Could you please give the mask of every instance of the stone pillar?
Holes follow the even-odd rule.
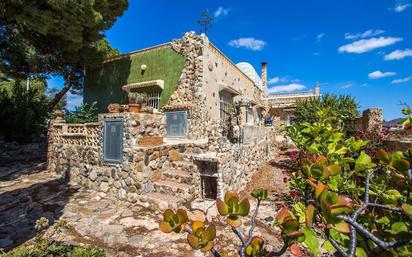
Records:
[[[382,109],[378,108],[370,108],[363,111],[362,118],[362,125],[365,130],[371,130],[376,129],[381,130],[382,128],[383,120]]]
[[[261,77],[263,84],[264,87],[268,86],[267,85],[267,62],[262,62],[261,65]]]

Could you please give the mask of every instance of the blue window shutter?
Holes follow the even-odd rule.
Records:
[[[123,120],[112,120],[108,119],[104,121],[104,132],[103,153],[104,157],[103,160],[107,162],[122,163],[123,155]]]

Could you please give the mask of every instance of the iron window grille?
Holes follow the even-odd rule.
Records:
[[[154,92],[156,93],[149,93],[148,96],[148,101],[150,106],[157,110],[159,109],[160,97],[160,93],[158,92]]]

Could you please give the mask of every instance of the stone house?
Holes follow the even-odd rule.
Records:
[[[266,64],[262,63],[262,77],[258,76],[254,68],[248,63],[235,64],[210,42],[206,36],[188,32],[181,39],[106,60],[99,69],[86,71],[84,94],[84,102],[96,102],[100,113],[98,122],[89,124],[67,124],[61,120],[52,122],[49,135],[49,169],[58,173],[64,173],[72,182],[96,190],[117,195],[120,200],[154,203],[164,207],[175,207],[189,200],[202,200],[220,198],[228,190],[241,190],[253,173],[260,168],[271,158],[275,146],[272,130],[264,125],[264,117],[268,117],[270,100],[266,97]],[[149,104],[156,109],[154,113],[134,112],[107,113],[107,106],[112,103],[127,104],[128,91],[145,92],[149,97]]]

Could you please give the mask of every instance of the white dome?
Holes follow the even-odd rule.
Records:
[[[257,86],[262,87],[263,83],[260,77],[253,66],[249,63],[245,62],[241,62],[235,65],[252,80]]]

